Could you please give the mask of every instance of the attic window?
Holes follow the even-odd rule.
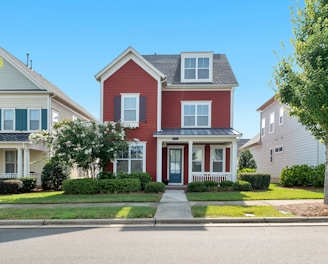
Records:
[[[181,82],[212,82],[213,66],[213,54],[209,52],[203,53],[181,53]]]

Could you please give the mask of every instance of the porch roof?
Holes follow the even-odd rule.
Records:
[[[163,137],[172,136],[190,136],[195,137],[199,136],[201,137],[208,136],[212,137],[221,136],[225,136],[237,137],[242,135],[241,133],[237,131],[232,128],[166,128],[159,131],[153,133],[154,137],[158,137],[165,136]]]
[[[30,133],[0,133],[0,142],[27,142],[29,141],[29,137]]]

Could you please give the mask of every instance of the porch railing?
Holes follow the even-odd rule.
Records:
[[[19,178],[18,175],[18,173],[0,173],[0,178],[9,179]],[[30,172],[28,176],[32,176],[37,177],[38,175],[39,174],[32,172],[34,173]]]
[[[219,183],[227,180],[232,181],[232,174],[228,172],[224,173],[210,172],[193,172],[192,175],[192,181],[195,182],[214,181]]]

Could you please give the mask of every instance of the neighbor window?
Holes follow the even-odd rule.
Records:
[[[193,146],[192,153],[192,171],[195,172],[202,172],[203,170],[203,147],[197,146]]]
[[[53,110],[52,111],[52,123],[54,124],[58,122],[59,120],[59,113],[57,111]]]
[[[284,121],[284,109],[282,105],[279,109],[279,125],[282,125]]]
[[[261,123],[261,135],[262,137],[265,136],[265,117],[263,117]]]
[[[41,126],[41,110],[39,109],[29,109],[28,114],[29,112],[29,123],[28,121],[29,126],[29,130],[40,130]]]
[[[5,172],[8,173],[16,173],[17,171],[17,151],[13,150],[6,150],[5,153]]]
[[[270,115],[270,120],[269,129],[269,133],[273,133],[274,131],[274,113],[273,111]]]
[[[11,131],[14,130],[15,110],[13,109],[3,109],[3,113],[2,117],[3,123],[2,128],[3,126],[3,130],[7,130]]]
[[[145,143],[131,143],[127,148],[117,153],[116,159],[115,162],[116,166],[113,171],[117,173],[122,172],[130,173],[135,172],[145,172],[146,147]]]
[[[274,149],[275,153],[276,154],[283,152],[283,146],[282,145],[275,147],[275,151]]]
[[[219,147],[212,147],[211,150],[211,171],[214,172],[222,172],[225,170],[224,163],[224,149]]]
[[[181,53],[181,59],[182,65],[181,70],[182,82],[201,82],[212,81],[212,70],[213,58],[213,54],[209,52],[204,52],[206,53]]]
[[[211,110],[211,102],[182,102],[182,122],[181,126],[184,127],[210,127],[211,125],[211,114],[210,116]]]

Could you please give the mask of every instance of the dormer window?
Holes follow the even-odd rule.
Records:
[[[209,52],[205,52],[203,53],[181,53],[181,82],[212,82],[213,62],[213,53]]]

